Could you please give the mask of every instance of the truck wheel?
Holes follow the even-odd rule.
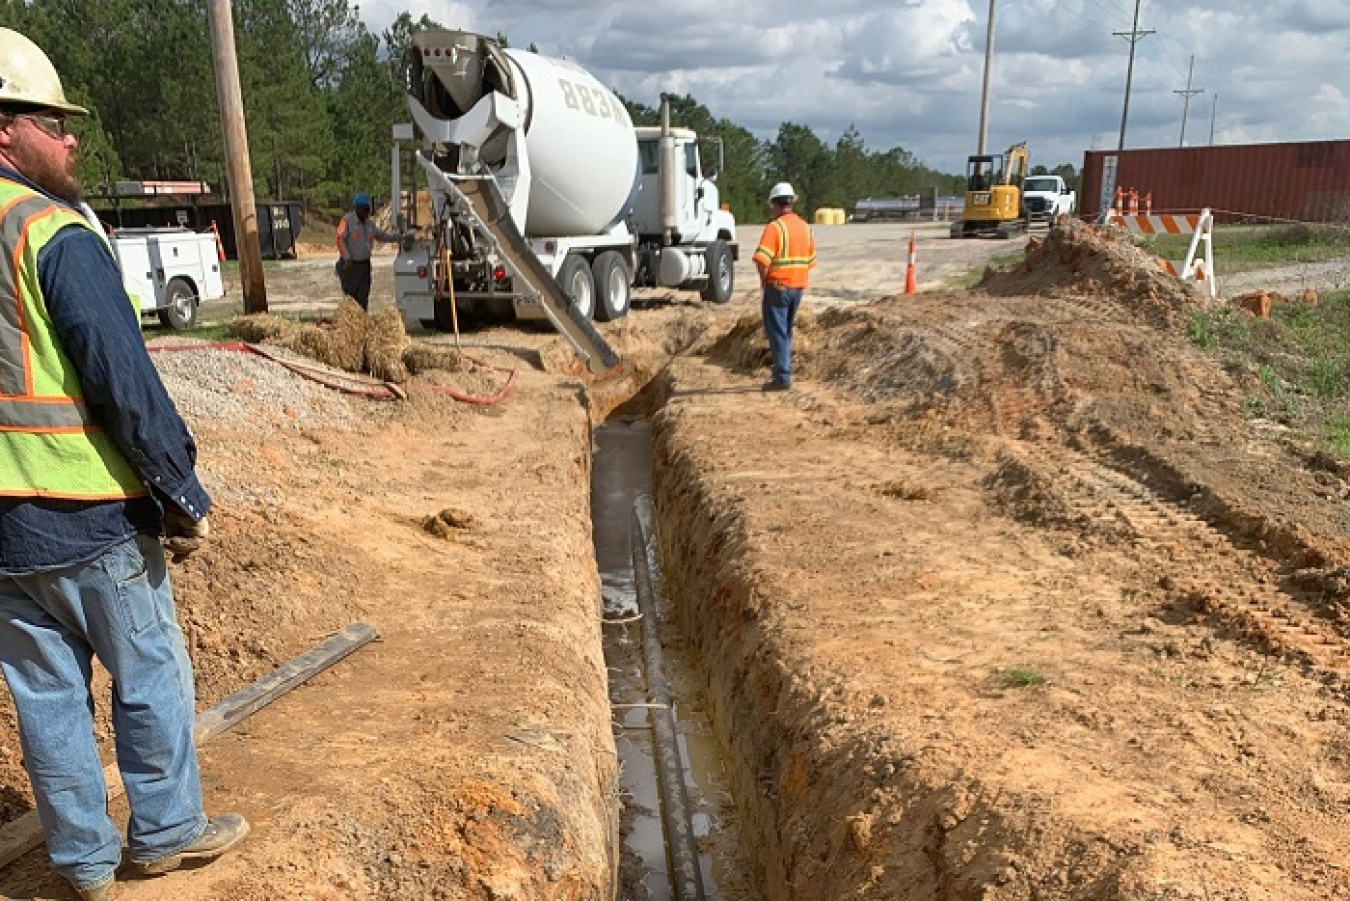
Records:
[[[585,318],[589,319],[594,316],[596,287],[591,267],[585,258],[577,254],[568,254],[558,274],[557,280],[564,293],[569,297],[572,303]]]
[[[596,259],[592,267],[593,280],[598,300],[595,310],[595,318],[602,321],[610,321],[624,317],[629,310],[631,297],[631,276],[624,258],[619,252],[610,250],[601,253]]]
[[[159,319],[164,326],[177,330],[186,330],[192,328],[196,323],[198,308],[197,295],[190,282],[182,278],[173,278],[168,284],[166,290],[167,308],[158,311]]]
[[[708,274],[708,280],[702,291],[702,299],[720,304],[727,303],[731,298],[734,286],[734,264],[729,247],[725,241],[719,239],[711,243],[706,250],[705,258]]]

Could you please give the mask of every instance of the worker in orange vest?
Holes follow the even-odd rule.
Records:
[[[763,290],[762,315],[772,358],[772,377],[762,386],[764,391],[785,391],[791,388],[791,351],[793,327],[798,308],[809,282],[809,274],[816,264],[816,249],[813,235],[808,225],[793,210],[796,194],[791,184],[782,181],[771,188],[769,201],[774,217],[765,228],[753,257]]]

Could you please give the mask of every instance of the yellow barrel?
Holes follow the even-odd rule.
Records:
[[[819,208],[814,212],[813,224],[818,225],[827,225],[832,224],[831,210],[828,208]]]
[[[846,212],[841,208],[834,208],[831,210],[832,216],[832,220],[831,224],[838,225],[843,225],[846,220]]]

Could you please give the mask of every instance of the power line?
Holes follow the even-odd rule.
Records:
[[[1114,35],[1126,38],[1130,43],[1129,66],[1128,64],[1124,103],[1119,140],[1118,151],[1124,151],[1131,88],[1134,65],[1136,45],[1144,37],[1156,33],[1156,30],[1139,30],[1139,13],[1142,0],[1135,0],[1135,4],[1132,31],[1128,32],[1113,32]]]
[[[1192,88],[1193,80],[1194,57],[1192,54],[1189,64],[1186,89],[1173,91],[1184,98],[1183,113],[1179,143],[1179,147],[1184,147],[1189,105],[1191,97],[1204,93],[1204,88]]]

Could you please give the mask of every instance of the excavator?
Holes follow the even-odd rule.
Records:
[[[967,187],[963,217],[951,226],[952,238],[992,236],[1006,239],[1029,228],[1029,212],[1023,199],[1022,186],[1029,170],[1029,153],[1026,141],[1009,148],[1005,154],[973,155],[968,158]]]

